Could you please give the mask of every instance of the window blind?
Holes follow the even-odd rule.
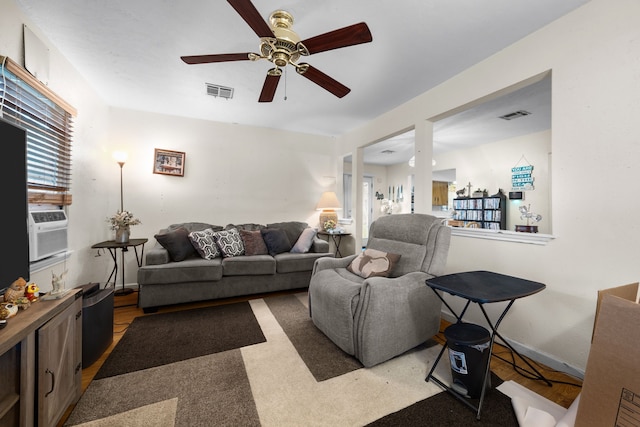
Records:
[[[70,205],[72,201],[71,191],[71,157],[73,121],[77,111],[9,58],[0,56],[1,67],[0,72],[0,109],[4,119],[23,127],[27,132],[27,178],[29,203],[61,205]]]

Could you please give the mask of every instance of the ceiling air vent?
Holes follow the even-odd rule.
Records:
[[[395,151],[387,149],[380,152],[383,154],[393,154]]]
[[[508,120],[512,120],[521,117],[526,116],[531,114],[531,113],[524,110],[520,110],[515,112],[514,112],[498,117],[501,119]]]
[[[231,99],[233,96],[234,89],[232,88],[222,86],[208,83],[206,83],[207,95],[224,98],[227,99]]]

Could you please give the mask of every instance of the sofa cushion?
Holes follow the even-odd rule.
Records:
[[[224,276],[242,276],[265,275],[273,275],[276,271],[276,263],[273,257],[266,255],[257,255],[253,256],[240,256],[224,258],[222,263]]]
[[[251,223],[247,223],[243,224],[227,224],[224,229],[227,230],[233,228],[235,228],[239,230],[252,231],[258,231],[263,228],[265,228],[265,226],[261,224]]]
[[[317,231],[315,228],[308,227],[303,230],[298,239],[293,246],[291,250],[292,253],[304,253],[308,252],[311,247],[315,237],[316,237]]]
[[[296,242],[301,234],[308,226],[308,224],[304,222],[290,221],[277,223],[267,224],[267,228],[276,228],[284,230],[292,247],[295,242]]]
[[[276,269],[277,273],[287,273],[308,271],[312,271],[316,259],[323,257],[333,257],[333,253],[307,253],[301,254],[297,253],[285,252],[276,255],[273,257],[276,261]]]
[[[188,237],[189,231],[183,227],[176,228],[178,229],[161,234],[154,235],[155,239],[168,251],[172,261],[181,261],[196,253],[195,249]]]
[[[219,231],[214,233],[214,239],[223,257],[230,257],[239,256],[244,254],[244,247],[242,239],[237,229],[231,228],[232,229]]]
[[[216,258],[209,261],[199,257],[194,257],[178,263],[170,263],[158,265],[146,265],[138,270],[138,283],[142,286],[151,286],[155,285],[197,282],[213,282],[221,280],[223,275],[222,258]],[[179,288],[175,288],[176,293],[180,292]]]
[[[239,232],[243,241],[244,246],[245,250],[245,255],[249,256],[256,255],[264,255],[268,254],[268,250],[261,233],[259,230],[251,231],[240,229]]]
[[[384,277],[388,277],[400,258],[400,255],[380,251],[373,249],[367,248],[355,258],[352,261],[347,268],[350,271],[364,278],[375,277],[373,276]]]
[[[214,240],[214,231],[210,228],[200,231],[193,231],[188,234],[188,236],[192,244],[200,256],[205,259],[212,259],[221,256],[221,254]]]
[[[260,231],[268,250],[268,253],[273,256],[284,252],[288,252],[292,249],[292,245],[285,231],[281,229],[275,228],[265,228]]]
[[[186,228],[188,232],[197,231],[201,231],[210,228],[214,231],[219,231],[223,229],[223,227],[206,223],[200,222],[186,222],[184,223],[172,224],[167,227],[166,231],[172,231],[178,228]]]

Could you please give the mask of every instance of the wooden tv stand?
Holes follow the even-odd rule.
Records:
[[[0,426],[55,426],[67,408],[78,400],[81,394],[82,326],[82,293],[80,289],[72,289],[62,298],[48,301],[40,300],[34,303],[26,310],[19,310],[18,314],[9,320],[7,326],[0,330]]]

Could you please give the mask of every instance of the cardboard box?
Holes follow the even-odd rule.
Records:
[[[640,426],[640,306],[637,302],[638,283],[599,291],[593,335],[575,425],[576,427],[591,426],[622,426],[627,427]]]

